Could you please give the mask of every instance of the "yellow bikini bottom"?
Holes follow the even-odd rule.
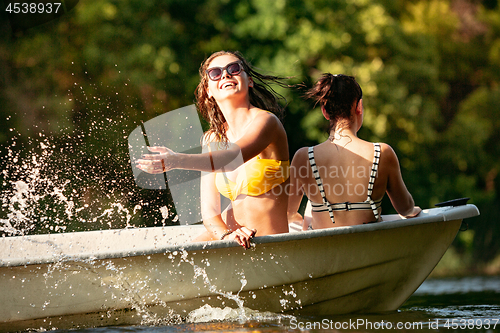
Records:
[[[267,192],[286,181],[289,177],[289,173],[290,165],[289,161],[281,161],[269,159],[263,159],[257,156],[246,162],[243,169],[239,171],[235,181],[228,179],[225,173],[217,173],[215,183],[218,190],[222,195],[233,201],[241,194],[253,196],[257,196]]]

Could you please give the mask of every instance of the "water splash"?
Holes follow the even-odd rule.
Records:
[[[0,196],[3,210],[7,218],[0,221],[4,226],[1,230],[9,235],[24,235],[35,229],[46,229],[52,231],[64,231],[66,227],[63,220],[70,219],[74,216],[75,205],[70,193],[66,190],[69,180],[61,179],[57,174],[49,174],[47,167],[52,154],[47,141],[39,143],[40,153],[30,152],[29,157],[23,158],[20,152],[9,148],[7,156],[10,162],[2,172],[4,190]],[[38,224],[32,223],[36,220]]]
[[[127,138],[139,120],[146,118],[138,97],[131,92],[126,78],[119,78],[120,85],[112,85],[96,82],[86,63],[72,63],[71,83],[67,90],[52,97],[47,97],[40,123],[32,124],[29,119],[23,120],[15,116],[8,116],[7,121],[20,122],[19,129],[11,128],[8,135],[10,141],[4,141],[0,147],[2,158],[0,162],[0,235],[7,236],[60,232],[94,230],[175,223],[175,211],[163,218],[158,207],[170,205],[168,195],[141,192],[134,182],[128,151]]]
[[[241,323],[252,321],[259,321],[271,318],[274,320],[281,318],[281,319],[290,318],[294,318],[294,316],[281,314],[277,314],[269,312],[262,312],[244,307],[242,308],[236,309],[228,307],[223,308],[213,307],[207,304],[189,313],[186,318],[186,322],[191,323],[202,323],[218,321],[229,321]]]
[[[231,291],[227,291],[227,287],[216,270],[217,264],[212,260],[181,248],[160,253],[139,255],[135,253],[127,253],[133,257],[126,256],[113,259],[98,259],[94,257],[79,258],[80,248],[91,255],[100,256],[101,252],[85,251],[94,248],[79,244],[86,244],[87,239],[75,240],[75,246],[68,252],[68,242],[60,242],[56,239],[71,239],[74,235],[68,235],[23,237],[24,242],[33,242],[44,246],[34,248],[37,252],[47,251],[48,257],[52,263],[33,268],[40,278],[31,280],[30,276],[21,284],[14,282],[25,290],[36,288],[40,292],[39,297],[30,299],[30,293],[25,294],[25,304],[39,309],[48,316],[63,304],[70,304],[73,299],[80,304],[88,304],[94,308],[85,311],[102,311],[101,315],[112,323],[125,317],[134,317],[133,321],[127,323],[151,326],[161,326],[189,322],[196,323],[210,321],[237,321],[242,324],[259,319],[263,314],[245,307],[247,301],[258,296],[254,293],[248,292],[249,276],[244,267],[237,268],[231,284]],[[123,231],[107,231],[101,239],[104,245],[109,238],[107,234],[127,234],[128,239],[143,239],[142,234],[135,229]],[[291,308],[293,300],[297,299],[296,289],[292,286],[280,288],[283,297],[290,300],[284,307]],[[154,235],[143,241],[150,244]],[[201,302],[195,299],[201,295]],[[232,308],[224,307],[228,303]],[[211,306],[203,306],[206,302]],[[188,309],[194,311],[184,312]]]
[[[90,165],[79,162],[83,159],[89,159],[88,155],[78,153],[77,148],[83,146],[82,135],[74,135],[74,143],[62,142],[42,134],[37,139],[30,141],[31,148],[19,149],[15,141],[7,149],[7,158],[2,171],[2,187],[0,195],[2,210],[0,217],[0,234],[7,236],[19,236],[31,234],[115,228],[129,228],[134,226],[134,218],[140,213],[144,206],[143,202],[131,204],[129,198],[130,190],[122,184],[126,180],[109,174],[102,174],[99,165],[88,168],[77,168]],[[159,282],[149,274],[138,280],[130,280],[127,270],[134,269],[121,261],[88,259],[84,260],[67,257],[55,244],[50,250],[56,260],[53,264],[48,264],[47,269],[42,275],[45,280],[49,296],[56,295],[64,291],[71,297],[79,297],[71,277],[77,275],[100,282],[108,299],[127,303],[139,316],[143,325],[168,325],[186,320],[186,313],[182,317],[169,308],[165,301],[152,286]],[[236,309],[225,309],[201,307],[190,314],[193,321],[208,320],[207,312],[212,311],[211,320],[224,317],[231,318],[243,322],[255,319],[259,312],[245,308],[243,298],[239,296],[248,283],[243,270],[239,274],[240,288],[235,292],[226,292],[213,284],[207,273],[207,268],[211,266],[208,260],[197,263],[189,256],[187,251],[181,250],[165,254],[175,264],[187,263],[180,273],[173,266],[170,277],[180,274],[187,280],[191,279],[201,288],[206,288],[226,300],[234,301],[237,305]],[[162,225],[177,218],[174,211],[166,204],[159,207]],[[47,298],[40,302],[32,301],[30,306],[37,307],[45,310],[57,305],[53,299]],[[159,314],[152,309],[153,305],[167,310]],[[107,311],[107,317],[113,317],[113,308]]]
[[[131,203],[128,197],[124,195],[124,188],[117,184],[117,179],[108,180],[100,171],[98,167],[91,169],[77,168],[82,165],[74,155],[61,153],[62,147],[52,142],[53,139],[41,135],[37,140],[32,141],[34,147],[30,149],[18,149],[15,141],[6,148],[7,152],[2,172],[2,186],[0,194],[0,201],[2,208],[0,219],[0,234],[7,236],[17,236],[30,234],[90,230],[113,228],[131,227],[133,219],[139,218],[143,205],[136,203]],[[121,183],[126,182],[121,178]]]

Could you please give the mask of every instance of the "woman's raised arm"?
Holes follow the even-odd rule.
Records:
[[[421,208],[415,205],[414,201],[403,180],[398,159],[396,154],[392,148],[386,144],[382,144],[382,150],[381,155],[386,161],[386,167],[388,170],[388,174],[387,193],[396,211],[401,215],[405,217],[413,217],[419,214],[421,210]]]
[[[219,171],[232,171],[244,163],[262,152],[265,148],[271,144],[280,144],[277,141],[279,133],[285,131],[280,128],[282,126],[277,117],[267,112],[260,112],[249,125],[250,128],[246,131],[245,135],[234,143],[227,143],[227,148],[220,150],[215,150],[200,154],[187,154],[177,153],[166,147],[150,147],[149,150],[157,154],[147,154],[137,161],[137,167],[142,170],[149,173],[161,173],[173,169],[179,169],[196,170],[208,172]],[[277,156],[273,158],[280,160],[287,160],[289,156]],[[218,145],[224,145],[224,143],[215,143]]]

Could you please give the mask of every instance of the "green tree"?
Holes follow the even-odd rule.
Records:
[[[497,142],[500,124],[497,120],[499,95],[500,51],[500,10],[496,1],[442,0],[391,1],[387,0],[277,0],[207,0],[125,1],[96,0],[81,2],[67,14],[46,24],[12,34],[7,24],[0,26],[3,38],[0,44],[0,116],[7,120],[0,123],[0,141],[3,145],[4,192],[14,193],[14,179],[28,179],[30,174],[19,170],[39,170],[48,177],[57,174],[56,186],[49,187],[49,181],[36,183],[39,192],[50,187],[54,196],[39,203],[43,213],[49,211],[56,222],[64,218],[68,202],[74,202],[71,229],[84,229],[172,223],[172,215],[166,218],[159,213],[161,207],[169,204],[168,193],[140,189],[135,185],[129,166],[127,136],[139,124],[167,111],[193,103],[199,65],[211,53],[222,49],[239,50],[257,67],[267,73],[290,77],[290,84],[303,83],[308,87],[324,72],[354,74],[364,90],[365,122],[359,135],[369,140],[386,142],[393,146],[400,159],[404,178],[417,203],[424,207],[456,197],[470,196],[483,214],[469,224],[474,231],[473,255],[479,263],[493,259],[499,252],[497,217],[499,154]],[[318,108],[303,99],[301,89],[279,89],[288,102],[285,120],[292,155],[300,147],[314,144],[326,138],[327,124]],[[51,223],[40,222],[35,229],[44,233]],[[56,188],[63,190],[66,201],[62,206]],[[16,155],[25,167],[12,167]],[[393,212],[390,203],[384,202],[384,212]],[[31,215],[33,219],[44,220],[44,213]],[[466,249],[459,237],[454,246]]]

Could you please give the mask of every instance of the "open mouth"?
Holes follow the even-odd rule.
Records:
[[[221,89],[224,89],[236,86],[236,83],[234,82],[226,82],[221,85]]]

